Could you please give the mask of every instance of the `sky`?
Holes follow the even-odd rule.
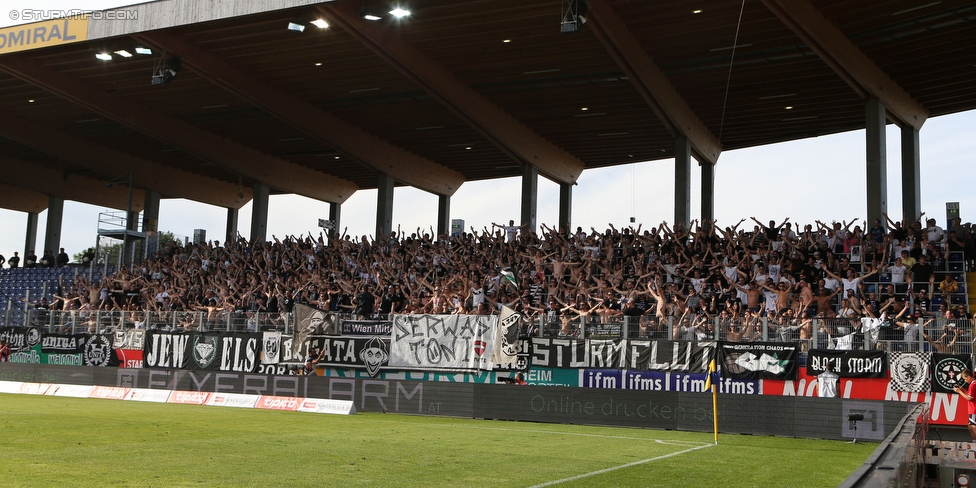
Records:
[[[787,217],[801,224],[866,218],[865,136],[862,130],[721,153],[715,169],[715,217],[721,226],[733,225],[743,218],[781,221]],[[642,224],[645,229],[673,219],[674,160],[670,159],[583,171],[573,192],[572,225],[603,230],[612,224],[618,228]],[[963,222],[976,220],[969,212],[976,208],[976,166],[976,110],[928,119],[920,132],[922,210],[945,226],[945,202],[959,202]],[[451,219],[464,219],[466,228],[478,229],[520,218],[520,177],[464,183],[451,198]],[[208,240],[224,240],[226,209],[180,199],[164,199],[160,203],[159,230],[190,237],[196,228],[206,230]],[[295,195],[270,196],[267,236],[319,234],[318,221],[329,217],[329,204]],[[393,227],[409,233],[436,226],[437,196],[417,189],[402,187],[394,191]],[[66,200],[64,207],[61,244],[71,256],[95,244],[99,212],[112,210]],[[359,190],[343,204],[340,226],[354,236],[373,235],[376,221],[376,190]],[[901,219],[900,129],[890,124],[887,131],[887,168],[888,214],[894,219]],[[0,254],[24,253],[27,213],[0,210]],[[537,221],[554,227],[558,219],[558,185],[540,176]],[[28,2],[13,0],[9,9],[70,8],[88,9],[135,3],[108,0],[59,2]],[[700,216],[700,168],[692,161],[692,219]],[[239,212],[239,233],[249,236],[252,205],[247,204]],[[46,224],[46,211],[39,215],[36,249],[42,249]],[[1,8],[0,27],[12,23]]]

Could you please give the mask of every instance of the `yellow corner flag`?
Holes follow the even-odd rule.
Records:
[[[718,382],[717,377],[713,382],[713,377],[717,376],[716,372],[717,370],[715,358],[709,362],[708,372],[705,384],[706,391],[711,390],[713,398],[713,414],[714,440],[715,444],[718,444],[718,421],[717,398],[717,394],[718,390],[717,385]]]
[[[708,373],[706,379],[705,385],[704,387],[706,391],[710,390],[712,386],[712,377],[716,370],[716,363],[713,358],[709,363],[708,369]]]

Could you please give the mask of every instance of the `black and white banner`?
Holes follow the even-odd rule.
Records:
[[[344,336],[351,335],[382,336],[390,335],[394,324],[390,321],[366,320],[342,320],[340,324],[340,329],[339,334]]]
[[[348,336],[342,337],[330,336],[328,337],[313,337],[308,340],[308,345],[324,351],[322,359],[319,364],[329,366],[364,368],[371,377],[377,376],[381,368],[388,368],[390,358],[390,338],[378,336],[370,337]]]
[[[80,354],[83,352],[87,334],[74,334],[70,335],[54,334],[43,334],[41,344],[41,352],[48,354]]]
[[[115,332],[114,347],[120,349],[143,350],[144,348],[146,331],[132,329],[134,330],[118,330]]]
[[[520,345],[518,340],[520,327],[522,320],[522,315],[507,306],[503,306],[498,322],[496,340],[496,345],[492,359],[495,364],[511,364],[517,360]]]
[[[0,327],[0,340],[7,343],[12,353],[23,351],[32,348],[41,342],[41,334],[38,328],[29,327]]]
[[[669,371],[678,372],[703,373],[708,372],[708,364],[714,357],[716,346],[716,342],[701,342],[658,340],[651,341],[645,340],[632,340],[628,342],[627,359],[627,368],[635,370]]]
[[[626,358],[627,340],[589,340],[546,338],[532,338],[530,352],[530,364],[534,367],[565,368],[626,368]]]
[[[189,334],[182,333],[147,331],[145,335],[144,346],[144,367],[155,368],[185,368],[190,367],[190,353]]]
[[[264,332],[262,339],[262,364],[278,364],[281,360],[281,352],[282,334],[279,332]]]
[[[949,393],[953,392],[955,387],[966,385],[961,377],[962,369],[972,369],[970,355],[955,355],[949,354],[933,353],[931,369],[932,371],[932,392],[938,392]]]
[[[798,343],[745,343],[719,342],[719,361],[722,371],[722,376],[743,379],[772,379],[793,380],[797,379],[799,348]]]
[[[258,358],[262,340],[262,336],[257,333],[190,333],[191,365],[197,369],[227,371],[250,373],[255,372],[259,363]]]
[[[890,385],[894,391],[921,392],[929,391],[931,379],[930,370],[932,352],[889,352],[889,368],[891,376]]]
[[[390,365],[398,368],[429,370],[491,370],[496,336],[497,316],[452,315],[394,315],[392,338],[390,346]]]
[[[98,366],[102,367],[111,366],[118,366],[119,362],[113,348],[113,336],[108,334],[98,334],[88,336],[83,347],[83,361],[86,366]]]
[[[144,367],[151,367],[193,369],[228,371],[252,373],[257,370],[262,336],[257,333],[175,333],[146,331],[144,354]]]
[[[294,304],[294,313],[296,322],[295,327],[295,339],[292,343],[293,348],[292,355],[295,356],[299,355],[298,347],[305,342],[305,338],[311,335],[320,334],[330,334],[335,335],[337,332],[337,318],[336,314],[315,308],[302,304]]]
[[[854,350],[846,351],[813,349],[809,351],[806,366],[806,373],[810,376],[817,376],[825,371],[828,365],[834,373],[841,377],[864,378],[886,378],[888,374],[888,367],[887,354],[883,351],[874,351]]]

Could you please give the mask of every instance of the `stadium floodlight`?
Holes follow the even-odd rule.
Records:
[[[124,50],[120,50],[113,52],[116,54],[120,56],[125,58],[129,58],[133,56],[131,53],[126,50],[122,49]]]
[[[152,54],[152,50],[148,48],[142,47],[135,47],[135,52],[140,55],[150,55]]]
[[[305,26],[301,24],[293,22],[289,22],[287,28],[290,31],[298,32],[302,32],[305,30]]]
[[[310,22],[313,25],[321,29],[329,28],[329,24],[323,19],[317,19]]]
[[[100,60],[107,61],[112,60],[112,58],[111,54],[105,53],[96,53],[95,57]]]
[[[363,18],[367,20],[374,21],[381,20],[382,17],[370,14],[365,14],[364,13]]]
[[[392,10],[389,13],[398,19],[411,15],[411,11],[399,7],[397,7]]]

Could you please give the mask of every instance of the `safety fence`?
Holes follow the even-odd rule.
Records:
[[[757,317],[751,319],[696,316],[663,318],[646,316],[586,317],[567,320],[546,317],[522,318],[519,333],[524,337],[548,337],[582,339],[657,339],[691,341],[762,342],[798,342],[806,349],[841,349],[915,352],[922,351],[965,354],[973,352],[972,326],[969,320],[933,319],[901,320],[861,319],[797,319]],[[296,325],[296,312],[278,313],[210,310],[182,311],[73,310],[63,311],[30,309],[25,312],[22,323],[4,319],[3,326],[31,326],[48,333],[111,333],[117,330],[141,329],[171,331],[198,331],[249,332],[272,331],[292,333]],[[353,327],[392,322],[392,316],[380,315],[366,319],[355,315],[319,311],[319,320],[314,325],[315,333],[339,335]]]

